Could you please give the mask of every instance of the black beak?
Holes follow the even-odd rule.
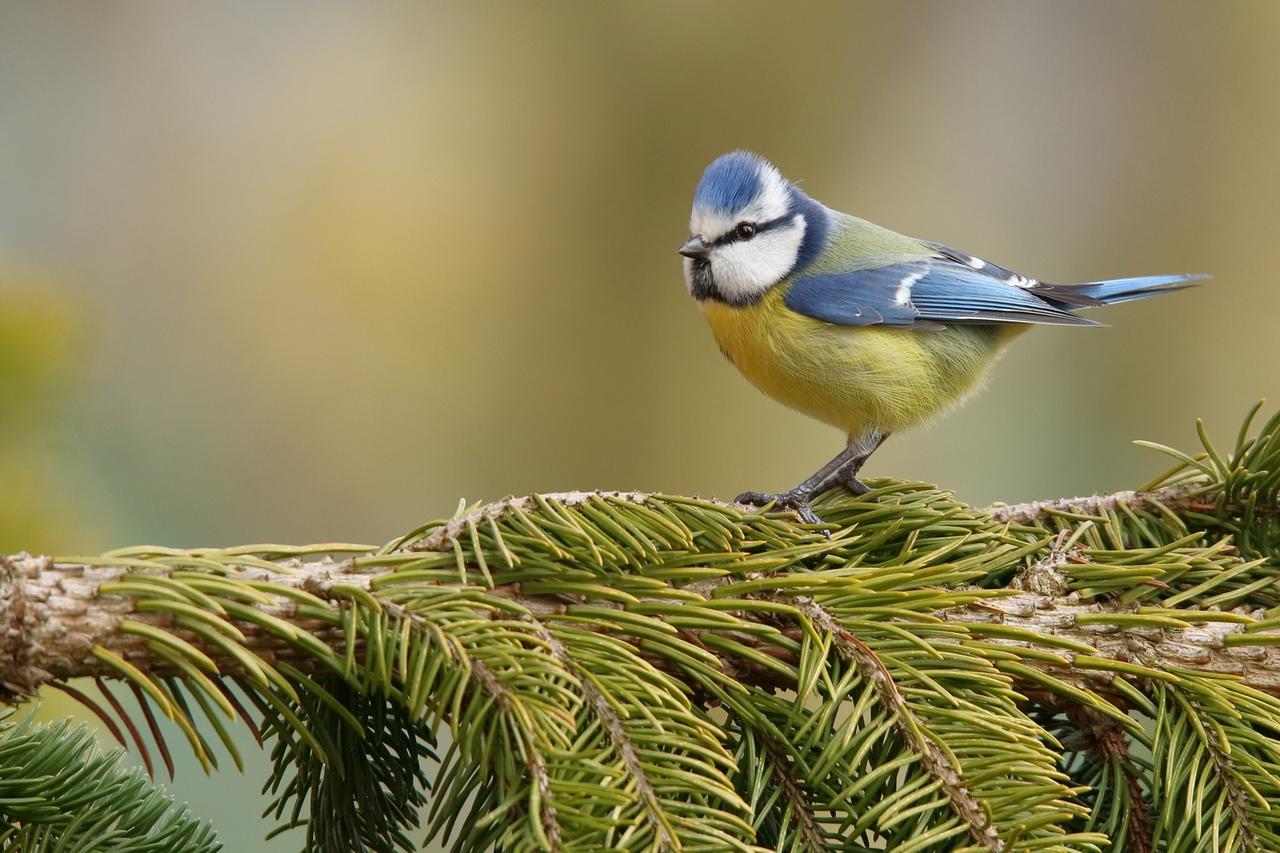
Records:
[[[678,253],[688,258],[695,259],[699,259],[706,258],[711,248],[706,244],[701,236],[695,235],[688,240],[677,249]]]

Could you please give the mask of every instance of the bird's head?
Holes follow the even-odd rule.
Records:
[[[684,257],[685,280],[692,295],[700,301],[710,299],[734,305],[748,305],[758,300],[774,285],[814,259],[824,245],[829,226],[828,211],[799,190],[763,157],[744,151],[735,151],[719,157],[708,166],[696,190],[690,222],[690,238],[678,250]]]

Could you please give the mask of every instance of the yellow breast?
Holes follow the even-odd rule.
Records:
[[[896,432],[921,422],[958,401],[975,388],[1003,346],[1024,327],[1011,324],[1003,326],[953,326],[936,332],[878,326],[854,327],[837,326],[797,314],[782,304],[785,287],[775,287],[753,306],[733,307],[707,299],[700,304],[722,351],[751,382],[775,400],[856,436],[872,430]]]

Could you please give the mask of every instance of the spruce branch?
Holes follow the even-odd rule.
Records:
[[[466,508],[378,547],[343,543],[180,550],[142,545],[93,557],[0,557],[0,684],[12,698],[80,677],[125,681],[143,704],[144,728],[109,693],[95,711],[121,720],[142,750],[145,730],[168,758],[154,715],[171,718],[207,770],[224,750],[240,763],[225,726],[244,719],[273,743],[272,809],[283,828],[307,824],[308,850],[404,849],[420,803],[429,801],[428,834],[449,838],[456,849],[781,849],[1008,850],[1197,849],[1202,845],[1268,850],[1280,837],[1267,803],[1280,796],[1280,475],[1280,417],[1249,437],[1253,411],[1230,454],[1209,444],[1196,456],[1166,449],[1177,465],[1135,492],[978,509],[924,484],[883,481],[864,497],[831,491],[816,504],[824,525],[804,525],[789,513],[668,495],[601,492],[535,495]],[[1197,802],[1192,834],[1177,833],[1179,803]],[[438,756],[431,745],[446,726],[453,744]],[[1182,767],[1195,754],[1204,772]]]
[[[965,626],[975,637],[989,637],[1012,649],[1054,649],[1022,663],[1080,687],[1109,683],[1119,671],[1104,663],[1134,664],[1134,677],[1147,676],[1138,661],[1237,676],[1250,687],[1280,694],[1280,637],[1263,607],[1163,612],[1164,608],[1144,607],[1115,599],[1096,601],[1065,588],[1068,582],[1055,565],[1036,564],[1016,577],[1011,588],[957,593],[954,605],[929,611],[930,619]],[[1,557],[0,616],[11,628],[0,639],[0,677],[9,691],[26,696],[45,684],[83,677],[117,677],[121,660],[144,673],[167,676],[185,672],[156,652],[157,631],[201,654],[222,674],[246,674],[242,658],[201,635],[184,632],[170,609],[156,605],[139,609],[134,598],[100,594],[101,588],[120,589],[137,578],[137,564],[80,563],[21,554]],[[265,568],[265,556],[248,565],[231,564],[243,581],[274,590],[278,597],[257,607],[258,613],[341,650],[344,634],[287,592],[299,592],[336,606],[345,599],[342,590],[374,590],[380,578],[397,578],[394,567],[372,572],[357,558],[337,559],[325,553],[313,561],[284,556],[275,568]],[[324,671],[326,661],[309,656],[292,634],[264,624],[236,623],[242,648],[269,663],[287,663],[309,673]],[[527,594],[518,583],[486,589],[484,598],[503,600],[524,610],[534,632],[545,637],[533,614],[569,614],[577,595]],[[720,669],[739,679],[773,685],[776,670],[726,652],[712,652]],[[741,581],[723,577],[689,584],[681,590],[682,599],[712,606]],[[754,633],[737,640],[776,661],[795,663],[795,651],[777,643],[772,632]],[[476,663],[472,674],[500,707],[510,700],[500,681],[483,665]],[[774,596],[833,630],[831,619],[817,617],[805,596]],[[146,575],[154,586],[184,573],[182,568],[156,566]],[[1222,571],[1259,566],[1239,561],[1223,548]],[[387,612],[412,622],[419,617],[395,603],[383,603]],[[1059,596],[1018,588],[1018,584],[1040,588],[1055,582],[1063,587]],[[668,600],[659,595],[637,601],[659,604]],[[191,552],[193,560],[212,552]],[[1060,580],[1045,580],[1048,571]]]

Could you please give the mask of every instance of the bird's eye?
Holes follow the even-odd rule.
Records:
[[[742,240],[748,240],[755,236],[758,230],[755,224],[744,222],[737,225],[735,232],[737,237]]]

